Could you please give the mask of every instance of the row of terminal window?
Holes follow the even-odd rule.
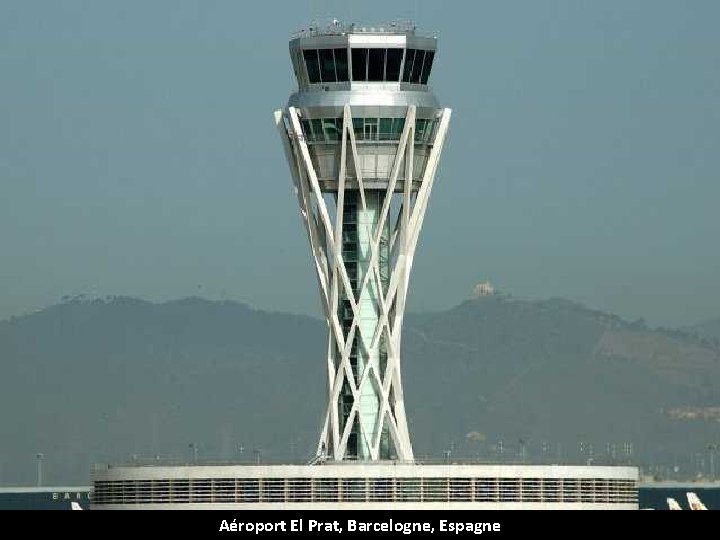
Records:
[[[399,140],[404,128],[405,118],[352,118],[353,130],[356,140],[363,141],[386,141]],[[343,118],[322,118],[320,119],[301,119],[301,125],[305,139],[310,142],[333,142],[341,139]],[[436,122],[431,119],[416,119],[414,142],[429,143]]]
[[[351,48],[351,70],[349,70],[347,49],[343,48],[333,49],[304,49],[303,54],[310,83],[344,82],[349,80],[349,71],[351,71],[353,81],[388,82],[405,82],[419,84],[427,84],[434,57],[434,51],[417,49],[381,48]]]
[[[148,480],[97,482],[93,496],[93,505],[159,503],[216,502],[239,503],[258,502],[283,503],[289,502],[390,501],[422,502],[539,502],[637,503],[637,491],[632,481],[596,479],[486,478],[387,478],[202,478],[190,480]],[[348,437],[348,449],[357,450],[357,431]]]

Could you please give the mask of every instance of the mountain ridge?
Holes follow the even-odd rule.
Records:
[[[313,453],[325,402],[326,324],[313,317],[258,310],[234,301],[215,301],[194,297],[158,303],[127,297],[73,298],[40,311],[0,322],[0,354],[4,375],[0,381],[0,427],[5,443],[0,451],[0,483],[32,483],[35,452],[44,452],[48,481],[85,483],[92,463],[126,461],[132,456],[187,459],[190,443],[199,446],[201,459],[250,459],[257,454],[271,460],[307,460]],[[677,463],[688,474],[699,467],[692,457],[720,438],[720,424],[712,411],[720,402],[720,346],[692,330],[655,329],[563,299],[524,300],[501,294],[465,301],[446,311],[406,315],[402,356],[405,400],[416,456],[435,458],[451,453],[459,457],[490,459],[579,460],[622,457],[616,449],[633,445],[624,458],[651,463]]]

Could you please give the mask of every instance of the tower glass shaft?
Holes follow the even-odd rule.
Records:
[[[367,366],[377,366],[379,373],[384,373],[387,365],[387,348],[383,337],[375,343],[371,339],[381,318],[381,296],[386,294],[389,281],[389,269],[388,250],[389,237],[387,224],[381,227],[379,220],[385,193],[380,190],[371,190],[366,193],[366,204],[363,209],[360,193],[356,190],[346,191],[343,212],[345,217],[342,240],[342,255],[350,280],[350,284],[359,308],[358,334],[352,346],[349,359],[354,378],[358,380]],[[380,393],[368,378],[359,389],[358,424],[352,427],[345,455],[369,460],[371,455],[369,446],[363,437],[357,436],[362,433],[372,434],[371,439],[378,436],[378,431],[384,429],[378,421],[378,414],[380,406]],[[380,239],[377,266],[380,277],[379,283],[371,280],[368,287],[362,289],[358,286],[372,271],[372,240],[376,233]],[[347,381],[341,397],[339,415],[342,424],[348,424],[354,400]],[[341,311],[343,332],[346,337],[352,328],[353,316],[349,295],[344,293]],[[381,435],[379,454],[381,459],[391,459],[387,427]],[[336,349],[336,358],[341,358],[341,352]]]

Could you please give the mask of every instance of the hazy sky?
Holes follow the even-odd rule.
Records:
[[[287,50],[288,35],[315,20],[352,20],[364,23],[414,19],[421,28],[439,33],[439,52],[430,82],[441,102],[455,111],[413,269],[409,310],[446,308],[469,296],[475,282],[487,279],[517,297],[563,296],[630,318],[643,316],[654,324],[685,324],[720,315],[720,252],[718,248],[720,185],[720,2],[714,1],[414,1],[154,1],[0,0],[0,319],[50,305],[66,294],[123,294],[158,300],[194,295],[241,300],[261,308],[320,314],[318,293],[288,171],[271,115],[295,88]]]

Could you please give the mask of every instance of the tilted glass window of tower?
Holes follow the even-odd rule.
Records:
[[[303,50],[303,56],[305,63],[309,84],[344,82],[348,81],[348,65],[347,50],[343,48],[335,48],[331,49],[307,49]]]
[[[352,118],[353,131],[357,141],[371,142],[384,141],[398,141],[404,129],[405,118],[385,118],[365,117],[365,118]],[[302,119],[301,124],[304,136],[307,141],[313,143],[335,143],[341,139],[343,118],[320,118],[318,119]],[[417,118],[415,125],[415,142],[425,144],[430,142],[436,123],[435,119],[427,119]]]
[[[352,47],[348,58],[348,48],[302,49],[302,57],[304,61],[305,73],[300,73],[299,81],[306,81],[309,85],[352,82],[394,82],[415,85],[427,85],[434,58],[435,51],[409,48],[374,48]],[[405,118],[384,118],[364,117],[352,119],[355,140],[362,142],[398,141],[403,133]],[[313,143],[334,143],[340,140],[342,135],[342,117],[326,118],[302,119],[303,133],[307,141]],[[416,119],[414,139],[416,143],[425,144],[430,141],[436,124],[434,119]]]
[[[303,56],[309,84],[321,84],[352,81],[357,82],[399,82],[426,85],[430,75],[435,53],[431,50],[392,48],[352,48],[350,57],[352,76],[349,80],[348,53],[346,48],[329,48],[327,49],[303,49]]]

